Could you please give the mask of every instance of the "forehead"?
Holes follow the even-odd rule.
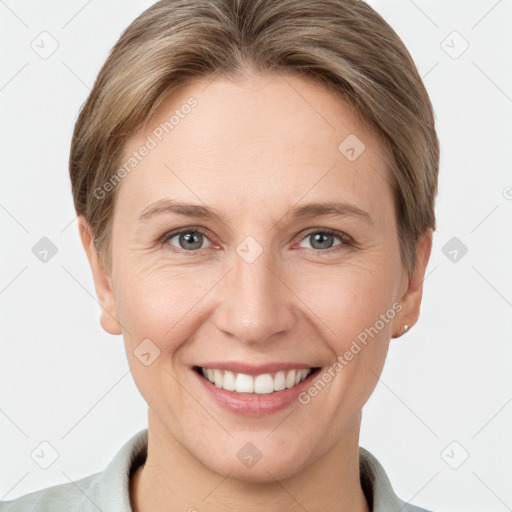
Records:
[[[303,198],[331,200],[342,199],[353,202],[379,215],[390,208],[391,192],[385,151],[376,135],[355,116],[351,108],[322,85],[294,75],[268,75],[231,81],[225,78],[197,80],[172,93],[159,107],[153,117],[126,145],[123,162],[136,158],[135,164],[122,180],[118,197],[119,207],[142,210],[148,203],[168,197],[213,204],[222,203],[247,210],[275,205],[277,216],[279,205],[290,206]],[[141,152],[143,146],[151,148]]]

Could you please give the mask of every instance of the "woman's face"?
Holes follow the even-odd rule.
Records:
[[[318,84],[290,75],[230,80],[198,81],[182,88],[163,103],[150,123],[129,141],[123,162],[135,157],[138,161],[120,182],[112,225],[112,275],[101,277],[101,268],[93,268],[98,293],[105,308],[101,321],[107,332],[124,335],[128,360],[135,382],[149,406],[150,424],[162,444],[174,443],[210,470],[240,479],[262,481],[289,476],[319,459],[348,436],[357,436],[361,410],[377,383],[392,335],[417,319],[421,297],[421,282],[430,250],[428,242],[415,280],[409,281],[401,264],[389,172],[383,159],[384,150],[375,136],[356,120],[347,106]],[[290,370],[321,368],[296,387]],[[329,214],[308,204],[339,204],[339,212]],[[197,368],[209,368],[217,385],[209,383]],[[248,394],[252,385],[260,392]]]

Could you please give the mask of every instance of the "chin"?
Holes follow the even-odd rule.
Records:
[[[271,441],[267,438],[268,432],[261,433],[261,442],[257,440],[257,435],[252,437],[253,441],[231,440],[230,446],[216,447],[221,450],[217,459],[212,451],[212,456],[206,457],[202,454],[197,454],[199,462],[204,466],[223,477],[229,475],[229,478],[246,482],[257,483],[270,483],[290,477],[299,472],[309,464],[307,460],[311,455],[309,450],[300,452],[300,443],[296,441],[289,447],[280,440]],[[310,447],[310,442],[304,445]],[[287,439],[293,439],[292,435]]]

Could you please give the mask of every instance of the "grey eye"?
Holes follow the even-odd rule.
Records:
[[[341,240],[340,236],[327,232],[322,231],[319,231],[308,234],[303,240],[311,240],[311,244],[312,248],[316,249],[323,250],[331,248],[336,245],[340,245],[342,243],[334,244],[333,240],[337,238]]]
[[[192,230],[188,230],[170,236],[168,239],[169,243],[172,239],[177,238],[179,246],[171,243],[174,246],[184,250],[194,250],[201,249],[203,242],[207,239],[204,234],[198,231]]]

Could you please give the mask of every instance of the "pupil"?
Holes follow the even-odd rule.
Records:
[[[319,233],[313,236],[314,242],[313,241],[313,245],[315,248],[315,243],[319,242],[320,244],[325,243],[325,240],[332,239],[332,235],[331,235]],[[323,249],[327,248],[330,248],[331,244],[330,243],[328,247],[319,247]]]
[[[193,232],[189,232],[191,233],[182,234],[182,238],[185,240],[185,244],[183,244],[180,239],[180,245],[185,249],[189,249],[191,248],[195,249],[200,248],[201,244],[200,237],[203,236],[199,233]],[[192,244],[192,247],[189,245],[187,246],[186,244]]]

